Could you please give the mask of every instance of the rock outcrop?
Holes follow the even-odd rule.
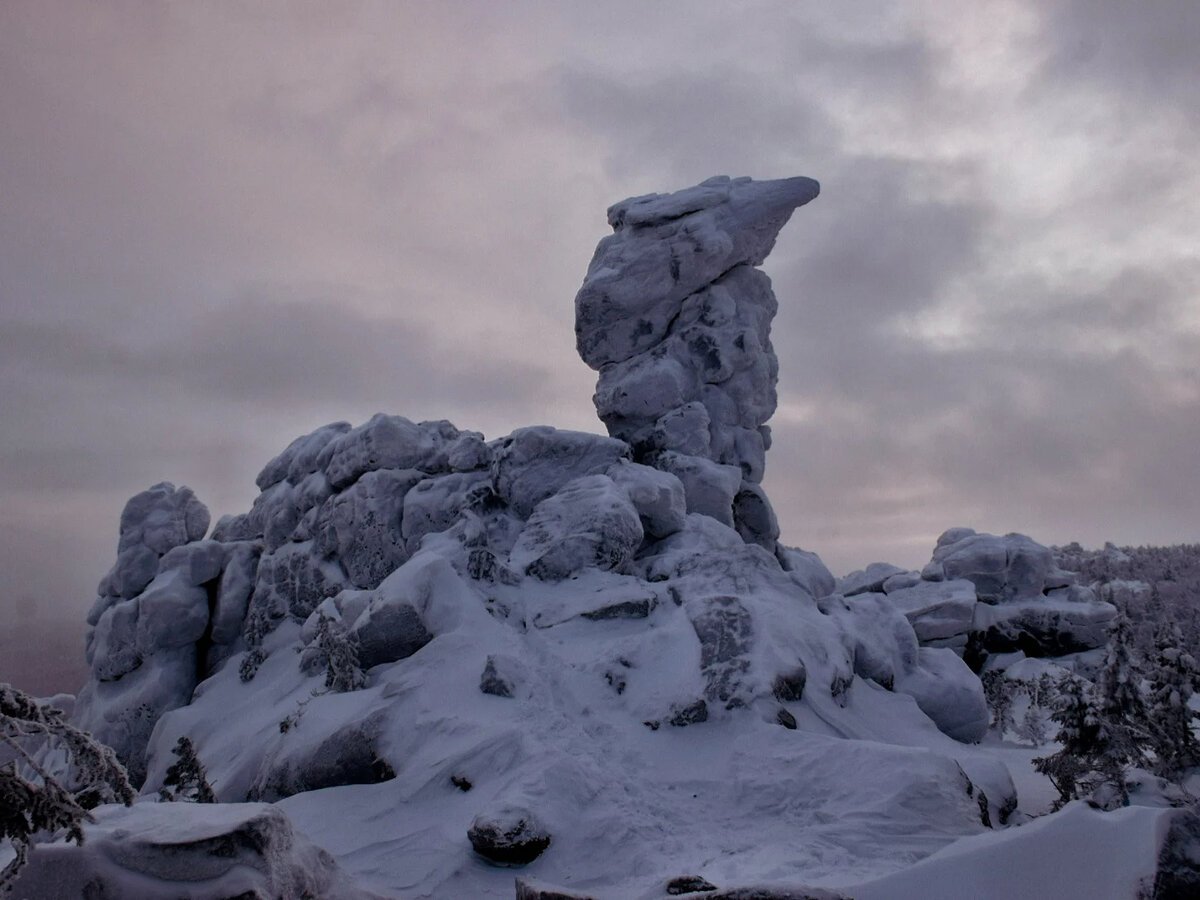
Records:
[[[718,499],[690,500],[695,489],[679,471],[689,464],[673,461],[661,466],[680,476],[689,492],[689,510],[735,519],[748,538],[773,550],[779,529],[758,484],[762,479],[771,435],[765,424],[775,410],[778,363],[770,341],[770,324],[778,308],[768,277],[758,270],[794,210],[818,196],[819,185],[807,177],[760,182],[745,179],[713,178],[693,188],[667,195],[645,195],[613,205],[607,215],[615,233],[600,242],[575,302],[577,346],[584,361],[600,373],[594,403],[610,434],[629,443],[638,462],[652,460],[659,452],[699,458],[735,468],[737,482]]]
[[[331,855],[296,833],[288,819],[278,808],[264,804],[200,804],[182,803],[140,803],[129,809],[112,805],[99,809],[97,823],[86,827],[84,845],[50,844],[38,846],[13,887],[13,897],[78,898],[188,897],[197,900],[226,900],[230,898],[320,897],[329,900],[383,900],[380,896],[360,889],[340,870]]]
[[[1029,538],[948,531],[923,573],[877,564],[837,582],[816,554],[785,546],[762,481],[778,369],[769,334],[777,300],[758,268],[794,209],[817,196],[816,183],[804,178],[770,182],[720,178],[675,194],[634,198],[608,211],[615,233],[601,242],[576,301],[578,350],[599,375],[595,401],[609,436],[534,426],[491,441],[444,421],[418,422],[381,413],[358,427],[333,422],[295,440],[258,475],[259,494],[247,512],[222,518],[207,538],[208,513],[188,491],[161,484],[131,500],[123,516],[117,564],[102,583],[87,652],[92,671],[74,718],[116,749],[146,792],[162,784],[177,738],[190,737],[221,801],[274,800],[318,823],[305,798],[319,790],[328,804],[352,796],[408,829],[393,847],[411,852],[418,895],[474,896],[495,867],[461,862],[468,846],[494,864],[590,870],[632,853],[631,870],[653,872],[667,851],[680,872],[718,855],[723,831],[767,813],[781,819],[756,858],[788,858],[801,845],[842,847],[841,812],[850,807],[885,833],[936,836],[905,851],[931,853],[946,836],[979,831],[982,784],[995,804],[1012,793],[1011,779],[990,761],[957,762],[989,725],[982,685],[966,662],[1016,643],[1058,653],[1064,641],[1095,646],[1107,607],[1085,596]],[[707,734],[723,749],[709,757],[680,750]],[[425,819],[445,809],[458,826],[430,829]],[[726,896],[806,896],[746,888]],[[350,677],[332,679],[334,659]]]

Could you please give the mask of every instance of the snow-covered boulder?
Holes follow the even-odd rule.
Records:
[[[630,449],[624,442],[594,434],[556,429],[546,426],[520,428],[493,446],[491,469],[496,494],[521,518],[528,518],[541,501],[556,493],[568,482],[583,476],[603,473],[620,460],[629,459]]]
[[[429,473],[445,471],[449,469],[448,452],[461,433],[448,422],[442,421],[414,423],[403,417],[378,414],[365,424],[334,437],[321,452],[319,460],[330,483],[335,490],[341,490],[367,472],[377,469],[419,469]]]
[[[777,545],[776,554],[783,569],[791,574],[794,580],[815,599],[820,599],[834,592],[836,585],[836,579],[815,552]]]
[[[976,533],[970,529],[956,528],[944,532],[939,538],[930,563],[939,567],[944,579],[966,579],[975,584],[977,596],[983,602],[991,603],[1039,596],[1049,587],[1061,586],[1055,579],[1059,572],[1050,549],[1023,535],[1013,533],[1003,536]]]
[[[889,602],[902,612],[912,625],[919,641],[923,644],[938,641],[961,641],[964,646],[972,626],[977,600],[973,583],[963,578],[939,582],[919,581],[915,585],[887,591],[886,596]]]
[[[687,513],[686,495],[682,482],[671,473],[623,460],[607,470],[606,474],[627,493],[641,520],[647,538],[660,539],[680,531],[685,525]]]
[[[329,854],[296,833],[283,811],[265,804],[214,804],[142,802],[130,808],[109,805],[96,810],[96,823],[86,826],[84,845],[48,844],[37,846],[12,890],[19,898],[150,898],[187,897],[196,900],[227,900],[231,898],[321,897],[330,900],[369,900],[380,897],[356,887]]]
[[[877,593],[882,592],[884,583],[894,576],[906,574],[906,570],[885,562],[870,563],[864,570],[857,570],[838,580],[837,585],[837,591],[847,597],[862,593],[873,592]]]
[[[505,806],[499,809],[478,815],[472,822],[467,835],[473,850],[490,862],[501,865],[522,866],[531,862],[543,853],[552,843],[552,835],[533,813],[527,809],[513,806]]]
[[[1056,657],[1102,647],[1107,643],[1109,630],[1117,615],[1117,609],[1110,604],[1095,600],[1089,589],[1074,587],[1052,591],[1043,597],[1024,601],[994,605],[977,604],[971,628],[978,636],[979,644],[989,653],[1002,653],[1021,649],[1027,656]]]
[[[621,569],[630,561],[642,541],[644,533],[639,515],[627,492],[606,475],[590,475],[571,481],[553,495],[540,502],[531,515],[510,554],[509,565],[518,572],[526,572],[546,580],[561,580],[588,568],[595,567],[606,570]]]
[[[677,477],[684,487],[687,512],[709,516],[728,526],[734,526],[733,504],[742,483],[741,473],[736,467],[717,463],[703,457],[686,455],[671,451],[658,453],[647,460],[654,467],[670,473]]]
[[[352,585],[361,588],[373,588],[408,558],[402,527],[402,517],[408,494],[427,478],[425,473],[417,469],[380,468],[365,473],[348,488],[327,500],[318,515],[315,535],[317,548],[324,556],[339,558]]]
[[[210,523],[209,511],[187,487],[177,488],[169,482],[161,482],[134,496],[127,502],[121,515],[117,563],[101,582],[98,592],[101,596],[128,598],[138,595],[157,573],[159,559],[175,547],[203,538]]]
[[[922,647],[919,651],[918,665],[904,676],[896,686],[897,690],[913,697],[923,712],[948,736],[963,742],[980,741],[987,732],[990,722],[990,714],[980,680],[954,651],[948,648]]]

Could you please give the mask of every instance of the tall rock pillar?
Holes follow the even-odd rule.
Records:
[[[775,410],[778,363],[770,341],[770,325],[778,306],[769,278],[758,269],[794,210],[819,195],[818,182],[802,177],[765,181],[721,176],[672,194],[635,197],[613,205],[607,212],[614,233],[600,241],[575,302],[577,349],[585,362],[600,373],[594,403],[610,434],[631,443],[637,460],[676,473],[688,488],[689,508],[735,525],[745,539],[774,550],[779,527],[761,486],[770,434],[766,423]]]

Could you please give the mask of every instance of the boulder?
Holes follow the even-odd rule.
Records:
[[[705,699],[729,708],[747,705],[753,694],[749,681],[751,662],[750,657],[754,635],[753,617],[743,603],[734,596],[714,596],[687,601],[686,608],[689,619],[700,643],[701,655],[700,664],[705,683]]]
[[[680,480],[684,488],[687,512],[710,516],[725,525],[734,527],[733,504],[742,484],[741,472],[734,466],[722,465],[700,456],[686,456],[677,452],[666,451],[655,455],[647,461],[655,467],[672,474]]]
[[[495,864],[511,866],[527,865],[543,853],[552,843],[552,835],[528,809],[516,806],[504,806],[498,809],[476,816],[468,830],[468,838],[474,851],[482,857]]]
[[[617,462],[629,458],[630,450],[624,442],[590,433],[560,430],[545,425],[518,429],[493,445],[491,472],[496,493],[521,519],[528,518],[539,503],[557,492],[570,481],[583,476],[604,473]]]
[[[281,809],[264,804],[141,803],[132,807],[104,806],[96,810],[96,822],[85,827],[85,844],[41,844],[36,848],[13,888],[14,897],[107,898],[187,897],[196,900],[227,900],[231,898],[319,897],[333,900],[379,900],[378,896],[357,888],[339,869],[332,857],[297,833]]]
[[[626,493],[607,475],[590,475],[571,481],[555,494],[542,501],[533,512],[512,549],[508,565],[519,572],[526,572],[544,580],[561,580],[589,568],[620,571],[631,559],[643,540],[643,530],[638,512]]]
[[[310,433],[296,438],[277,456],[266,464],[254,481],[262,492],[286,479],[295,485],[309,475],[318,471],[320,457],[326,446],[335,438],[351,430],[350,424],[346,422],[336,422],[319,428]]]
[[[796,583],[815,599],[820,599],[834,592],[836,585],[836,579],[815,552],[777,545],[775,553],[784,571],[789,572]]]
[[[890,591],[886,595],[889,602],[904,614],[912,625],[918,639],[922,643],[965,636],[971,630],[977,601],[974,584],[964,579],[937,582],[921,581],[914,585]]]
[[[646,536],[653,539],[661,539],[679,531],[684,527],[687,513],[685,490],[681,481],[672,474],[650,467],[623,460],[607,469],[606,474],[627,493],[639,516]]]
[[[921,647],[918,666],[897,683],[896,690],[912,696],[922,710],[944,734],[965,743],[978,742],[987,732],[990,721],[990,714],[980,680],[954,651],[946,648]]]
[[[319,458],[331,486],[336,490],[342,490],[367,472],[379,469],[419,469],[427,473],[445,472],[449,469],[448,452],[461,433],[448,422],[442,421],[414,423],[402,416],[390,416],[379,413],[363,425],[334,437],[322,451]]]
[[[837,591],[847,597],[862,593],[879,593],[883,591],[883,584],[894,576],[907,573],[903,568],[884,562],[870,563],[864,570],[857,570],[838,580]]]
[[[350,583],[359,588],[374,588],[409,557],[403,534],[403,513],[408,493],[427,478],[422,471],[410,468],[402,469],[380,468],[365,473],[350,487],[326,501],[317,518],[315,540],[318,550],[325,556],[337,558],[344,567]]]
[[[939,539],[930,562],[939,566],[944,579],[966,578],[975,585],[978,598],[986,604],[1040,596],[1047,587],[1048,579],[1054,581],[1059,573],[1051,550],[1022,535],[1014,533],[1003,536],[976,533],[968,529],[957,528],[946,531]]]

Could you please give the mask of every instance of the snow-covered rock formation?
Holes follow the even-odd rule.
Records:
[[[994,655],[1018,652],[1030,657],[1058,657],[1103,647],[1118,610],[1110,603],[1100,600],[1092,589],[1076,584],[1076,575],[1057,568],[1052,550],[1019,533],[997,536],[959,527],[947,530],[939,537],[931,560],[920,573],[906,571],[886,563],[875,563],[840,580],[837,587],[843,595],[857,599],[883,595],[909,619],[923,647],[951,647],[978,671]]]
[[[816,198],[820,185],[805,177],[763,182],[719,177],[675,194],[641,196],[613,205],[607,215],[615,233],[600,242],[576,300],[577,347],[585,362],[600,373],[594,403],[610,434],[631,444],[635,458],[679,475],[687,490],[689,511],[706,513],[734,526],[743,537],[774,551],[779,526],[760,486],[771,433],[765,424],[775,410],[778,363],[770,341],[770,325],[778,306],[768,277],[758,270],[794,209]]]
[[[358,427],[336,422],[296,439],[262,470],[251,510],[222,518],[206,540],[207,513],[188,490],[159,485],[131,500],[122,519],[118,561],[89,620],[91,679],[79,699],[75,718],[115,748],[148,793],[161,785],[178,737],[190,737],[221,801],[273,801],[357,875],[388,896],[509,896],[512,879],[489,863],[512,851],[549,881],[607,896],[634,896],[683,871],[724,886],[769,879],[829,886],[876,878],[956,837],[1002,824],[1018,802],[1008,772],[974,745],[989,725],[982,687],[963,657],[976,634],[988,651],[1067,624],[1089,646],[1105,605],[1083,598],[1029,539],[947,532],[923,574],[881,565],[837,582],[815,554],[779,544],[776,519],[761,484],[778,372],[769,334],[777,303],[760,265],[794,209],[818,195],[815,181],[717,178],[676,194],[640,197],[617,204],[576,301],[578,349],[599,375],[595,404],[610,436],[535,426],[492,441],[449,424],[380,414]],[[329,821],[361,823],[333,833]]]

